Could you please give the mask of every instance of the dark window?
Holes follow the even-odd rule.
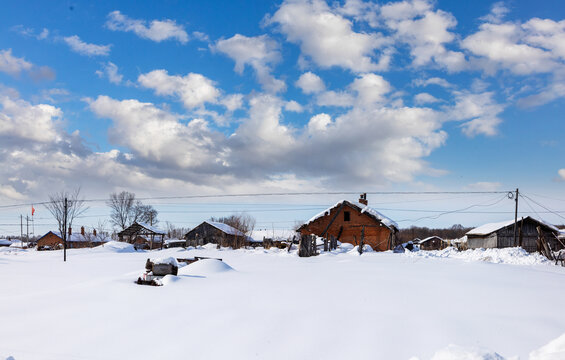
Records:
[[[348,211],[344,211],[344,221],[350,221],[350,212]]]

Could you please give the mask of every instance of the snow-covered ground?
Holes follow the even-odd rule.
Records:
[[[456,359],[565,359],[565,314],[562,303],[565,298],[565,269],[515,249],[458,253],[452,250],[400,254],[369,252],[359,256],[354,248],[345,246],[337,251],[310,258],[298,258],[295,251],[277,250],[217,250],[212,246],[188,250],[173,248],[161,251],[135,252],[126,244],[112,242],[101,248],[68,250],[68,262],[62,262],[62,251],[43,252],[0,247],[0,359],[166,359],[181,358],[204,359]],[[200,261],[179,269],[178,276],[166,276],[161,287],[140,286],[133,283],[144,269],[146,258],[205,256],[223,258],[223,263],[214,260]]]

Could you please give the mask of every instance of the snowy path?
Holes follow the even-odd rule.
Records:
[[[507,358],[514,356],[527,359],[529,353],[565,333],[565,315],[560,304],[565,297],[565,268],[549,265],[512,265],[448,258],[403,255],[388,253],[367,253],[360,257],[354,253],[324,254],[314,258],[302,259],[282,251],[243,250],[235,251],[203,249],[193,250],[172,249],[148,253],[118,253],[103,249],[69,250],[68,263],[62,263],[62,252],[1,252],[0,258],[0,360],[11,355],[15,360],[30,359],[168,359],[177,358],[210,359],[407,359],[413,358],[428,359],[452,343],[467,348],[487,348]],[[163,256],[186,257],[195,255],[222,257],[235,271],[221,271],[204,265],[160,288],[138,286],[132,282],[143,269],[146,258]]]

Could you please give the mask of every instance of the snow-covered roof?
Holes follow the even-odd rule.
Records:
[[[255,241],[250,237],[245,235],[244,233],[237,229],[227,224],[218,222],[206,221],[204,222],[216,228],[229,235],[245,237],[250,241]]]
[[[421,244],[428,241],[435,239],[440,239],[438,240],[444,241],[441,237],[437,236],[432,236],[428,237],[419,241],[419,244]]]
[[[8,246],[12,244],[12,242],[10,240],[6,239],[0,239],[0,245]]]
[[[475,228],[466,233],[466,235],[488,235],[494,232],[506,227],[514,224],[515,220],[509,220],[507,221],[492,223],[485,224],[481,226]],[[544,225],[554,231],[560,231],[554,226],[546,223],[540,220],[528,216],[523,219],[525,220],[529,218],[532,220]],[[522,219],[518,219],[519,223]]]
[[[167,234],[166,233],[166,231],[159,229],[153,226],[143,222],[137,222],[137,224],[152,232],[156,234],[163,235]]]
[[[358,202],[343,200],[338,202],[334,205],[326,209],[313,217],[303,225],[307,225],[311,223],[321,217],[326,216],[326,212],[328,212],[335,207],[339,206],[343,203],[351,206],[358,209],[362,213],[366,213],[372,217],[380,221],[384,225],[390,228],[393,227],[398,229],[398,224],[389,218],[385,216],[373,208],[367,205],[362,204]]]
[[[71,235],[67,235],[67,239],[65,239],[69,242],[101,242],[99,243],[111,241],[111,238],[98,234],[95,236],[92,234],[87,234],[83,235],[80,233],[72,233]],[[61,233],[57,231],[52,233],[62,239]],[[44,235],[44,236],[48,234],[49,232],[48,233]]]

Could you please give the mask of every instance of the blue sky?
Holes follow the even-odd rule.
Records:
[[[95,2],[8,2],[0,14],[0,167],[0,202],[14,204],[44,201],[50,192],[79,187],[88,199],[104,198],[112,191],[129,190],[142,197],[277,192],[360,191],[501,191],[519,188],[553,211],[565,210],[564,112],[565,108],[565,5],[560,1],[438,1],[414,0],[383,2],[355,0],[330,2],[319,1]],[[321,196],[309,198],[213,200],[219,203],[206,215],[187,212],[202,205],[195,204],[169,214],[173,204],[153,202],[163,212],[159,219],[188,227],[214,213],[253,209],[260,223],[290,227],[295,220],[304,220],[344,196]],[[430,212],[407,218],[406,211],[419,207],[405,201],[423,201],[428,211],[461,209],[484,200],[471,197],[422,199],[369,195],[370,202],[407,226]],[[418,221],[415,225],[446,226],[457,222],[472,225],[509,218],[509,213],[452,215]],[[522,214],[540,215],[553,224],[565,222],[563,217],[534,207],[521,209]],[[2,223],[11,223],[25,208],[11,208],[0,212]],[[91,210],[90,220],[107,212],[102,203],[98,211]],[[386,208],[395,198],[405,212]],[[257,204],[286,211],[257,211]],[[501,211],[513,210],[510,201],[499,204]],[[7,224],[0,233],[13,231]]]

